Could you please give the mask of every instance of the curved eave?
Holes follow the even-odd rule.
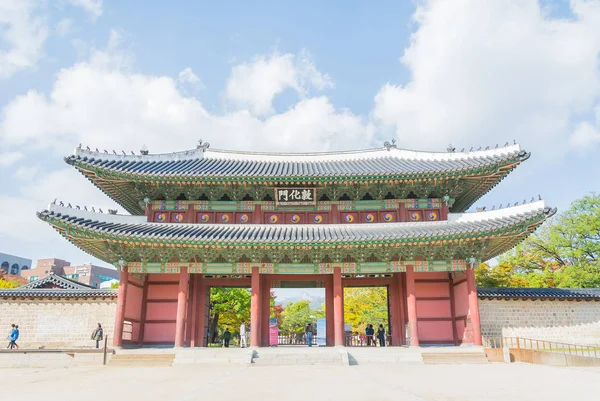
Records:
[[[89,211],[85,216],[69,215],[48,211],[38,213],[38,217],[52,225],[59,233],[81,249],[110,263],[116,262],[116,255],[112,254],[107,244],[118,247],[161,248],[201,248],[224,249],[280,249],[287,250],[298,249],[307,250],[326,247],[347,249],[410,246],[422,247],[475,245],[482,245],[480,258],[486,260],[507,251],[530,234],[549,217],[555,213],[557,209],[543,208],[516,215],[508,214],[499,221],[498,212],[484,212],[474,216],[458,217],[454,221],[432,222],[317,226],[313,225],[276,226],[248,225],[244,226],[230,225],[191,225],[162,223],[142,223],[139,217],[123,216],[98,216],[98,220],[91,219]],[[305,233],[321,230],[317,239]],[[133,223],[127,223],[131,218],[138,219]],[[332,233],[331,238],[326,237],[328,232]],[[252,235],[259,237],[251,239]]]
[[[421,172],[408,172],[392,174],[346,174],[315,176],[306,175],[288,176],[232,175],[203,175],[199,176],[184,174],[150,174],[116,170],[108,168],[80,159],[76,156],[65,158],[66,162],[74,166],[97,187],[132,214],[139,215],[145,213],[140,205],[145,196],[136,189],[136,183],[150,183],[154,185],[173,186],[180,188],[187,185],[229,185],[233,184],[270,186],[283,185],[317,185],[345,184],[349,182],[357,182],[367,184],[386,182],[397,184],[404,183],[410,185],[420,182],[440,182],[454,180],[466,181],[465,193],[457,197],[452,209],[453,212],[461,212],[466,210],[501,181],[517,166],[530,157],[530,152],[520,151],[505,159],[497,160],[493,163],[470,168]]]

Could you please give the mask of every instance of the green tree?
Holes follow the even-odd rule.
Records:
[[[283,331],[290,332],[296,332],[303,331],[305,326],[312,322],[316,319],[315,312],[310,306],[310,301],[306,300],[300,300],[295,303],[289,302],[282,313],[282,323],[281,327]]]
[[[364,332],[368,323],[376,327],[381,323],[388,331],[388,313],[387,290],[385,287],[366,287],[362,288],[344,288],[344,320],[351,325],[353,331]]]
[[[210,319],[211,342],[216,339],[217,332],[222,332],[227,328],[233,333],[238,333],[242,318],[248,323],[250,320],[250,315],[251,295],[249,290],[245,288],[211,288],[210,299],[212,305]]]
[[[514,249],[501,257],[497,266],[491,267],[482,263],[476,271],[477,284],[481,286],[498,287],[600,287],[600,195],[591,194],[573,202],[568,210],[550,221],[533,235],[528,238]]]

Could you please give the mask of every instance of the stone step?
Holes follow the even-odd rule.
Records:
[[[490,363],[485,353],[475,353],[471,352],[465,353],[453,352],[451,353],[423,353],[422,356],[423,362],[426,364],[485,364]]]
[[[373,348],[363,347],[365,348],[349,348],[348,351],[351,365],[378,364],[423,364],[423,360],[421,356],[421,351],[419,348],[397,347]]]
[[[348,353],[345,349],[325,348],[318,349],[318,348],[311,349],[307,348],[299,349],[291,349],[282,348],[278,349],[258,349],[253,353],[252,364],[256,366],[266,366],[303,365],[337,365],[346,366],[349,364]]]
[[[162,366],[172,366],[175,354],[117,354],[112,356],[109,363],[110,366],[142,366],[155,367]]]

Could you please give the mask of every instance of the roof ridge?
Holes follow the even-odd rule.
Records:
[[[456,152],[452,151],[426,151],[398,148],[394,144],[383,147],[349,150],[313,152],[291,152],[241,151],[222,149],[212,149],[202,146],[189,150],[156,154],[145,153],[141,154],[128,154],[123,151],[121,155],[115,152],[111,154],[106,151],[92,150],[88,147],[82,148],[81,144],[74,150],[73,155],[65,158],[68,163],[72,162],[73,158],[84,157],[97,158],[101,160],[112,161],[172,161],[208,158],[212,159],[270,161],[281,159],[290,163],[289,158],[299,158],[290,162],[303,162],[307,159],[319,159],[314,161],[329,161],[355,159],[366,159],[375,154],[381,157],[394,156],[405,159],[426,160],[459,160],[490,157],[510,153],[523,152],[519,144],[507,144],[501,147]]]

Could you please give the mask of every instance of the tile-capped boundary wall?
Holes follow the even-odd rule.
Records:
[[[498,300],[480,299],[479,304],[482,335],[486,338],[509,337],[520,337],[574,344],[600,345],[600,301],[550,300]]]
[[[116,308],[116,298],[108,299],[26,299],[0,300],[0,336],[3,340],[9,333],[11,324],[15,323],[19,326],[20,336],[17,342],[21,348],[37,348],[41,346],[48,348],[83,347],[95,347],[95,341],[91,340],[91,335],[97,324],[101,322],[105,335],[109,335],[109,346],[112,341]]]
[[[96,344],[89,338],[97,323],[101,323],[105,333],[112,338],[116,307],[116,298],[102,299],[8,299],[0,300],[0,336],[3,340],[9,333],[11,322],[20,325],[20,334],[19,345],[28,348],[37,348],[42,345],[46,348],[90,347]],[[480,299],[479,303],[482,332],[484,337],[519,337],[578,344],[600,345],[600,302],[593,301],[523,300],[496,300]]]

